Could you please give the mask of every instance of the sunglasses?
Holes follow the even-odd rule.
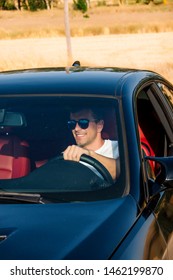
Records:
[[[69,120],[67,123],[68,127],[70,130],[74,130],[76,126],[76,124],[78,124],[80,128],[85,129],[87,129],[89,125],[89,122],[95,122],[96,120],[81,119],[77,120],[79,121],[73,120]]]

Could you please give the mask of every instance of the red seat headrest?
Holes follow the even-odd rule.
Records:
[[[21,141],[18,137],[14,136],[5,135],[0,137],[0,179],[10,179],[25,176],[30,172],[30,160],[28,156],[28,150],[29,146],[27,142],[23,141]]]

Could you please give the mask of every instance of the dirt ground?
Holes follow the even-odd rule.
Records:
[[[147,7],[143,10],[135,8],[121,9],[115,7],[103,8],[90,10],[88,19],[84,18],[81,13],[70,12],[70,17],[71,29],[78,27],[78,35],[71,37],[72,60],[80,60],[81,64],[85,66],[111,66],[154,70],[165,76],[169,80],[173,83],[173,29],[169,28],[173,23],[172,10],[170,9],[155,7]],[[16,37],[21,34],[25,35],[25,31],[31,32],[31,36],[25,36],[28,38],[12,39],[14,40],[1,38],[0,43],[0,50],[1,56],[0,71],[37,67],[67,66],[67,49],[65,36],[60,36],[57,32],[45,36],[44,30],[56,30],[57,26],[64,29],[63,14],[63,10],[49,12],[45,11],[36,13],[14,12],[4,12],[0,11],[0,34],[4,32],[9,33],[16,33]],[[145,29],[139,33],[123,34],[111,34],[110,31],[112,26],[120,23],[125,26],[129,26],[133,23],[137,25],[149,23],[156,26],[163,31],[152,33],[152,29],[147,34]],[[83,30],[86,28],[91,31],[97,26],[103,30],[102,35],[97,35],[83,36]],[[31,31],[35,30],[35,37]]]
[[[71,43],[73,60],[80,60],[82,65],[87,66],[109,66],[122,67],[154,70],[173,80],[173,32],[167,32],[165,33],[130,34],[81,37],[75,37],[71,39]],[[55,37],[53,38],[44,38],[9,40],[1,40],[0,45],[1,59],[0,70],[9,70],[36,67],[67,66],[67,50],[65,37]]]
[[[75,11],[71,8],[69,11],[71,33],[73,36],[86,35],[101,35],[108,31],[112,34],[123,33],[146,32],[150,31],[151,32],[173,31],[173,18],[172,14],[173,8],[173,3],[170,5],[137,5],[117,7],[116,6],[108,7],[91,7],[87,12],[87,18],[80,12]],[[42,36],[46,35],[50,36],[60,34],[58,35],[64,34],[64,13],[63,8],[55,9],[48,11],[40,11],[32,13],[24,11],[21,12],[17,11],[0,11],[0,38],[3,39],[2,35],[6,35],[6,39],[12,37],[12,38],[24,36]]]

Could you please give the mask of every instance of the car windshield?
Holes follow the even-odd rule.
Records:
[[[30,96],[26,95],[6,96],[1,96],[0,101],[0,156],[1,160],[0,167],[0,193],[19,193],[40,194],[47,202],[70,201],[87,201],[105,199],[109,199],[121,196],[124,191],[124,176],[122,176],[122,163],[120,167],[122,153],[122,145],[118,144],[124,142],[119,140],[121,136],[119,110],[117,100],[112,98],[92,98],[76,96],[48,95],[34,95]],[[76,144],[68,123],[70,119],[70,113],[77,108],[85,107],[83,106],[94,108],[100,112],[104,121],[104,127],[102,131],[102,138],[117,141],[117,146],[119,157],[117,154],[117,176],[116,181],[112,182],[105,178],[101,171],[94,172],[92,169],[84,164],[82,159],[80,163],[73,161],[68,161],[63,159],[63,151],[70,145]],[[91,162],[90,166],[96,164]]]

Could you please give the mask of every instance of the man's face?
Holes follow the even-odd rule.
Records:
[[[103,121],[95,122],[93,115],[92,117],[92,112],[89,110],[82,110],[80,111],[75,113],[71,113],[70,118],[71,120],[75,120],[77,121],[81,119],[87,119],[90,121],[89,124],[88,128],[84,129],[81,128],[77,122],[75,129],[73,130],[72,131],[74,137],[77,145],[84,148],[89,148],[94,150],[96,148],[97,150],[97,144],[99,140],[100,142],[101,136],[101,132],[103,128]]]

